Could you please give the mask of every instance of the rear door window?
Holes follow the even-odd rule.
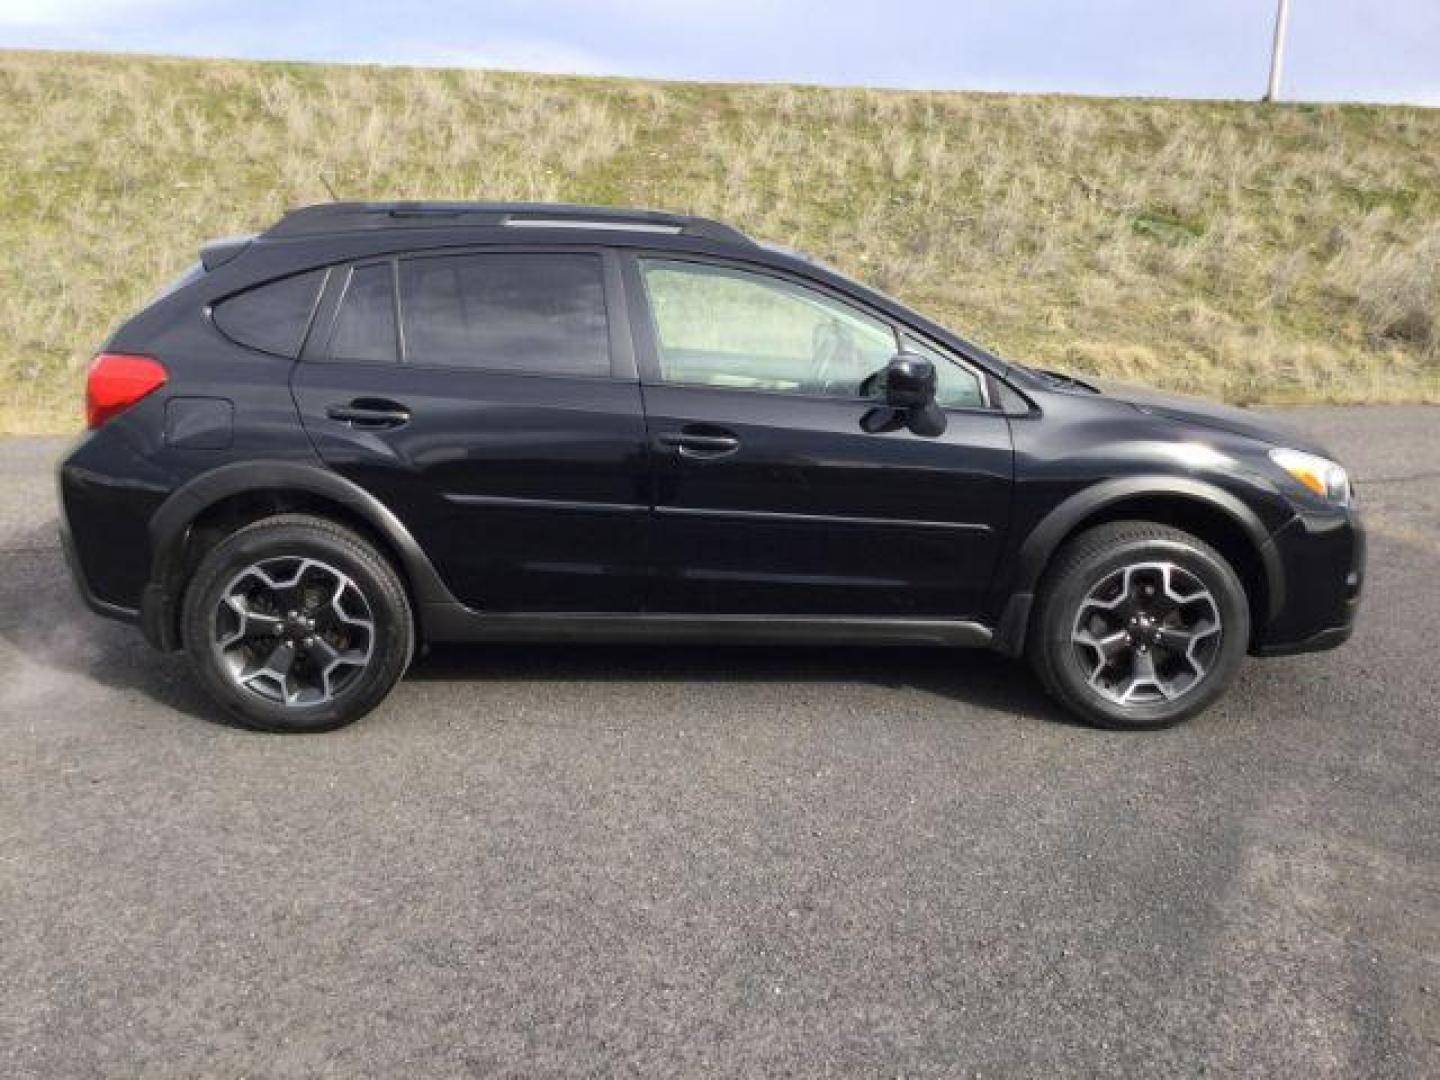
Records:
[[[327,350],[331,360],[376,363],[394,363],[397,359],[396,322],[392,265],[387,262],[357,266],[352,270],[336,314]]]
[[[412,364],[545,375],[608,376],[610,371],[609,341],[601,257],[586,253],[526,253],[508,252],[410,258],[400,262],[400,294],[406,361]]]
[[[316,270],[275,280],[220,301],[212,309],[213,321],[223,334],[238,343],[257,350],[293,359],[298,354],[315,308],[325,271]]]

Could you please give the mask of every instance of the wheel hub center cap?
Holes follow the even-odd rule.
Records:
[[[1127,640],[1133,644],[1152,645],[1157,641],[1160,635],[1160,629],[1157,621],[1150,613],[1138,613],[1129,618],[1128,625],[1125,629]]]

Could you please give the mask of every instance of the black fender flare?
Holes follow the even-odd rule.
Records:
[[[224,499],[249,492],[278,491],[301,493],[322,497],[340,505],[370,526],[398,555],[402,565],[398,568],[409,584],[418,614],[429,604],[456,602],[431,561],[402,521],[376,497],[357,484],[323,467],[291,461],[259,461],[225,465],[196,476],[171,493],[153,515],[148,526],[153,560],[141,604],[141,626],[149,642],[166,651],[179,647],[174,615],[183,583],[178,579],[183,567],[183,552],[192,525],[201,514]]]
[[[1283,564],[1273,542],[1273,530],[1268,529],[1255,512],[1235,495],[1212,483],[1195,478],[1156,474],[1107,479],[1073,494],[1047,513],[1023,540],[1015,557],[1015,571],[1002,608],[993,647],[1006,655],[1017,656],[1023,651],[1033,598],[1043,572],[1063,538],[1087,518],[1122,501],[1149,496],[1187,499],[1223,514],[1244,533],[1256,551],[1265,580],[1267,603],[1266,619],[1273,619],[1283,606],[1286,586]]]

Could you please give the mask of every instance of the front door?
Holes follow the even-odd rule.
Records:
[[[987,407],[981,376],[930,344],[907,340],[906,348],[928,350],[938,361],[948,427],[939,437],[920,437],[905,430],[868,434],[860,422],[877,404],[861,395],[861,383],[897,352],[900,330],[887,320],[811,283],[724,262],[658,255],[629,262],[629,288],[641,297],[635,318],[652,452],[655,514],[651,608],[674,613],[964,617],[981,613],[1008,516],[1012,474],[1011,438],[1006,417]]]
[[[647,456],[644,419],[629,346],[611,300],[617,294],[615,258],[598,251],[487,251],[419,256],[361,264],[331,275],[332,283],[291,383],[305,426],[325,462],[385,502],[416,537],[455,596],[472,607],[493,611],[636,611],[642,602],[646,574]]]

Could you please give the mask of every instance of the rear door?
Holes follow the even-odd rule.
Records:
[[[619,271],[613,255],[598,249],[491,248],[357,263],[334,273],[291,385],[306,428],[325,462],[375,495],[408,526],[459,600],[492,611],[631,611],[640,609],[646,572],[646,447],[644,419],[626,320],[618,315]]]
[[[981,613],[1008,518],[1013,458],[1008,420],[990,405],[982,373],[856,302],[808,280],[743,263],[658,253],[625,258],[652,445],[655,513],[652,609],[680,613],[963,618]],[[861,394],[865,377],[887,364],[901,343],[928,352],[940,368],[940,403],[946,407],[947,430],[938,437],[919,437],[905,429],[867,434],[861,422],[878,404]]]

